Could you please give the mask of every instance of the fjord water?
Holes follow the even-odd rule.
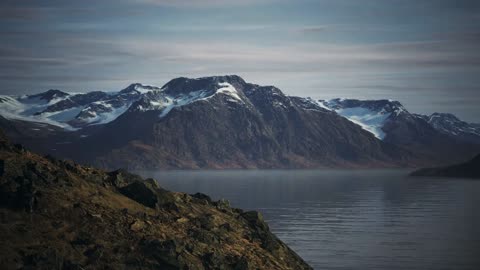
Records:
[[[316,269],[480,269],[480,181],[462,179],[418,178],[408,177],[407,170],[226,170],[221,171],[144,171],[139,173],[146,177],[155,177],[163,187],[171,190],[192,193],[201,192],[209,195],[214,199],[227,198],[234,207],[261,211],[273,232]]]

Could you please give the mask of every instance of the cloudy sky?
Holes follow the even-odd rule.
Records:
[[[38,92],[52,88],[78,92],[97,90],[119,90],[134,82],[157,85],[162,85],[172,78],[181,76],[194,77],[227,74],[238,74],[248,81],[260,84],[275,85],[288,94],[321,98],[345,97],[368,99],[389,98],[399,100],[411,111],[420,113],[451,112],[468,121],[480,122],[480,0],[223,0],[88,0],[78,1],[56,0],[0,0],[0,90],[2,94],[20,94]]]

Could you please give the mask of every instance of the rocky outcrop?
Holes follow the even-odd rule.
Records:
[[[226,200],[214,201],[205,194],[190,195],[170,192],[159,187],[153,179],[144,180],[125,171],[106,172],[67,161],[62,161],[33,154],[19,145],[10,144],[2,134],[0,140],[0,234],[2,238],[0,249],[0,264],[3,269],[311,269],[303,260],[272,234],[260,214],[256,212],[247,212],[231,207]]]

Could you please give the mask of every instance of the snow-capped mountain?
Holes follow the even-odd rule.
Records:
[[[51,89],[43,93],[32,95],[24,96],[23,99],[27,99],[33,102],[34,102],[35,99],[41,100],[49,103],[56,100],[56,101],[61,100],[68,96],[70,94],[55,89]]]
[[[110,93],[99,91],[77,94],[71,94],[55,90],[50,90],[39,94],[22,96],[18,97],[12,96],[0,96],[0,114],[8,119],[13,119],[43,123],[61,127],[71,130],[91,125],[105,124],[112,121],[127,110],[128,110],[133,103],[149,92],[161,90],[160,88],[142,85],[137,83],[130,86],[118,92]]]
[[[434,113],[426,118],[429,123],[438,131],[447,135],[460,138],[464,140],[476,143],[480,143],[480,125],[468,123],[460,120],[455,115],[446,113]]]
[[[400,122],[408,123],[421,122],[416,124],[427,124],[442,134],[448,135],[463,141],[476,143],[480,143],[480,128],[472,124],[462,121],[452,114],[444,113],[435,113],[429,116],[418,114],[413,114],[407,111],[400,102],[389,100],[366,100],[344,99],[334,99],[330,100],[319,100],[318,103],[326,108],[331,110],[359,125],[364,129],[370,132],[383,141],[388,134],[398,130],[390,128]]]
[[[386,134],[383,128],[386,122],[400,116],[401,114],[408,115],[408,111],[398,101],[386,100],[366,100],[344,99],[333,99],[331,100],[323,100],[317,101],[324,107],[334,111],[340,115],[359,125],[364,129],[372,133],[378,138],[382,140],[385,138]]]
[[[201,100],[206,100],[217,94],[228,96],[228,102],[243,102],[238,91],[228,82],[217,82],[203,89],[197,89],[193,91],[184,91],[173,93],[169,90],[169,84],[161,88],[135,83],[118,92],[109,93],[97,91],[79,94],[70,94],[56,90],[51,90],[38,94],[19,97],[11,96],[0,96],[0,114],[8,119],[14,119],[51,124],[71,130],[88,126],[109,123],[128,110],[133,111],[143,111],[156,110],[161,112],[160,117],[165,116],[172,108],[183,106]]]
[[[197,101],[205,101],[216,95],[223,95],[227,97],[229,102],[244,102],[239,93],[229,82],[216,82],[208,87],[200,88],[193,91],[172,91],[172,86],[169,84],[176,84],[174,83],[170,83],[164,86],[159,90],[147,92],[137,101],[130,108],[131,111],[148,111],[155,110],[161,112],[159,116],[160,118],[165,116],[174,108],[184,106]],[[185,88],[183,87],[178,88],[182,90]]]
[[[49,117],[39,116],[38,113],[47,109],[48,107],[63,101],[71,95],[58,90],[49,90],[41,94],[17,96],[18,97],[4,95],[0,96],[0,115],[8,119],[22,120],[24,121],[41,122],[66,128],[68,128],[68,125],[57,121],[54,114]]]
[[[0,96],[0,126],[11,138],[37,151],[107,168],[127,167],[135,169],[156,168],[285,168],[339,166],[408,166],[441,164],[447,155],[449,162],[456,159],[461,160],[475,152],[480,151],[480,147],[462,143],[436,130],[427,117],[409,113],[399,102],[387,100],[359,100],[339,99],[318,101],[308,98],[288,96],[275,86],[264,86],[248,83],[237,75],[196,78],[176,78],[161,87],[133,84],[118,92],[104,92],[98,91],[79,94],[70,94],[56,90],[34,95],[18,97]]]

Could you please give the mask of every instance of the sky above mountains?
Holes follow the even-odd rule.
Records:
[[[420,113],[451,112],[468,121],[480,123],[480,0],[298,0],[243,0],[106,0],[102,1],[28,0],[1,0],[0,6],[0,78],[2,94],[20,94],[37,92],[52,88],[78,92],[97,90],[118,90],[133,82],[138,82],[161,86],[172,78],[181,76],[194,77],[229,74],[237,74],[250,82],[277,86],[288,94],[324,99],[338,97],[369,99],[389,98],[399,100],[411,111]]]

